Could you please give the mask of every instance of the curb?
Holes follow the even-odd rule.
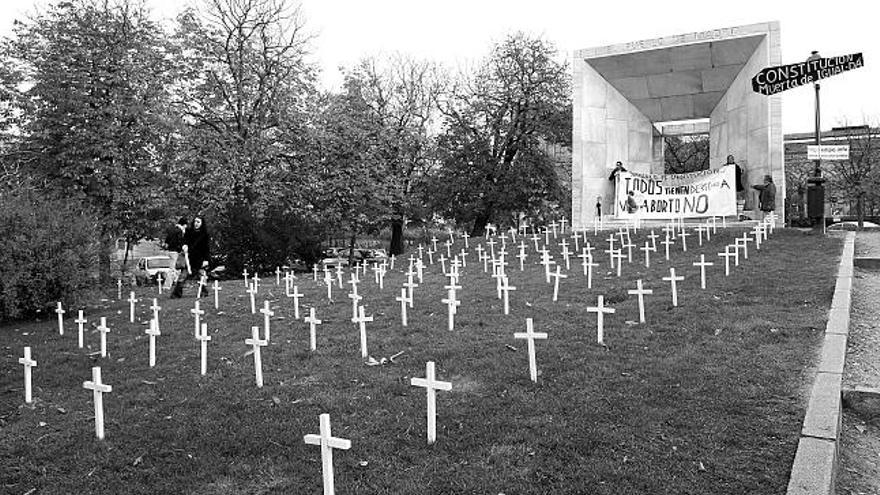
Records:
[[[836,481],[839,437],[841,428],[841,399],[842,377],[846,354],[853,275],[855,232],[847,232],[841,257],[834,294],[826,328],[825,337],[821,351],[821,358],[811,392],[786,494],[791,495],[834,495]]]

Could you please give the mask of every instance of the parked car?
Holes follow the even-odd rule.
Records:
[[[157,256],[148,256],[140,258],[134,272],[135,281],[139,285],[151,284],[157,282],[157,275],[161,273],[162,279],[166,281],[173,269],[171,258],[166,255],[159,255]]]
[[[384,260],[388,258],[387,252],[383,249],[360,249],[356,250],[356,256],[359,261],[363,260],[369,263],[375,262],[380,263]]]
[[[324,256],[320,263],[321,268],[326,267],[329,269],[334,269],[338,266],[344,267],[349,265],[349,249],[341,247],[332,247],[324,250]]]

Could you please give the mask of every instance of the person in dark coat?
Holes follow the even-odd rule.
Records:
[[[189,259],[192,271],[191,276],[204,276],[210,264],[210,236],[205,225],[204,219],[200,216],[196,216],[193,221],[191,228],[187,232],[185,238],[185,242],[188,248]]]
[[[186,255],[186,244],[187,218],[180,218],[175,226],[167,233],[165,241],[166,248],[170,253],[174,269],[171,273],[169,283],[173,285],[173,289],[170,298],[178,298],[182,297],[187,274]]]
[[[770,175],[764,175],[764,185],[754,185],[753,188],[759,191],[759,208],[763,213],[763,217],[766,217],[768,213],[773,212],[775,209],[776,188]]]
[[[627,171],[624,167],[621,161],[617,161],[614,169],[611,173],[608,180],[613,182],[616,181],[617,177],[618,176],[620,172],[625,172]]]

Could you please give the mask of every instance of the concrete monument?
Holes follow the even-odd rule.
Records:
[[[750,78],[766,67],[781,64],[779,22],[768,22],[579,50],[575,51],[573,59],[573,144],[572,211],[575,228],[584,229],[593,222],[597,212],[596,201],[600,198],[603,214],[613,213],[613,182],[608,179],[616,162],[620,160],[628,171],[660,174],[664,172],[663,135],[710,134],[710,169],[723,166],[731,154],[743,171],[743,187],[749,192],[751,184],[761,184],[765,175],[771,175],[777,186],[777,198],[784,198],[783,139],[781,123],[781,101],[778,96],[765,96],[752,91]],[[746,202],[747,215],[758,219],[756,201],[751,197]]]

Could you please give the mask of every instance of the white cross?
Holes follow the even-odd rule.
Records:
[[[260,311],[264,316],[264,330],[265,332],[264,336],[264,340],[268,343],[270,340],[270,318],[276,314],[270,308],[270,303],[267,299],[264,302],[264,307]]]
[[[446,264],[447,258],[441,253],[439,257],[439,260],[441,264],[442,272],[445,274],[447,270],[446,269]]]
[[[665,241],[661,241],[661,244],[663,244],[665,248],[665,259],[668,261],[670,258],[669,249],[670,245],[674,244],[674,242],[670,239],[671,238],[667,235],[664,240]]]
[[[257,293],[256,285],[252,283],[250,287],[246,291],[249,295],[250,302],[252,314],[256,314],[255,297]]]
[[[540,241],[540,235],[536,234],[532,233],[534,234],[529,238],[533,241],[534,245],[534,249],[536,252],[539,250],[538,243],[539,239]]]
[[[639,307],[639,320],[641,324],[646,322],[645,316],[644,299],[644,294],[652,294],[654,290],[648,289],[643,289],[643,284],[641,279],[637,279],[637,289],[633,290],[628,290],[628,294],[637,295]]]
[[[557,264],[555,272],[550,275],[554,278],[554,283],[553,300],[555,303],[558,299],[558,296],[560,279],[567,278],[567,275],[561,274],[561,267]]]
[[[199,281],[198,283],[197,298],[200,298],[203,290],[207,285],[207,276],[202,276]]]
[[[411,385],[425,388],[427,393],[427,443],[430,445],[436,441],[436,390],[450,391],[452,387],[451,382],[437,381],[435,375],[435,363],[429,360],[426,364],[426,378],[421,378],[415,377],[411,378]]]
[[[333,279],[329,271],[326,271],[325,270],[324,282],[327,289],[327,299],[332,301],[332,295]],[[326,266],[325,269],[326,270]]]
[[[379,275],[378,282],[380,290],[384,290],[384,277],[386,274],[386,270],[384,262],[382,263],[384,264],[379,267]]]
[[[156,362],[156,337],[162,334],[161,333],[158,327],[158,323],[155,319],[151,319],[149,323],[149,328],[145,332],[149,337],[149,367],[154,367]]]
[[[316,262],[313,266],[312,270],[313,272],[313,281],[317,282],[318,278],[317,280],[318,267]]]
[[[347,450],[351,448],[351,441],[346,439],[338,438],[332,436],[331,431],[330,418],[329,414],[320,414],[320,435],[308,434],[303,437],[306,444],[317,445],[321,447],[323,485],[323,491],[324,495],[335,495],[333,468],[332,448]]]
[[[336,266],[336,272],[335,270],[336,277],[337,283],[338,281],[338,286],[340,289],[343,288],[343,284],[342,277],[343,269],[341,264]]]
[[[401,308],[402,326],[408,326],[407,319],[407,306],[410,300],[407,295],[407,288],[401,288],[401,296],[394,298],[401,303]]]
[[[419,285],[414,282],[411,273],[408,277],[408,281],[402,285],[408,289],[408,301],[411,309],[413,306],[413,289]]]
[[[396,258],[396,255],[392,254],[390,257],[390,265],[389,269],[393,270]],[[435,252],[436,250],[436,244],[435,246]]]
[[[509,285],[508,279],[506,276],[502,276],[501,283],[501,291],[503,292],[504,312],[505,316],[509,314],[509,291],[515,291],[516,287]]]
[[[262,372],[261,349],[262,346],[266,346],[268,342],[259,338],[259,326],[252,326],[252,338],[245,340],[246,345],[252,346],[254,358],[255,376],[256,385],[259,389],[263,387],[263,376]]]
[[[526,318],[526,324],[527,328],[525,333],[519,332],[514,333],[514,339],[526,339],[528,352],[529,361],[530,377],[533,382],[537,382],[537,371],[535,349],[535,339],[547,339],[548,334],[543,332],[534,332],[533,323],[532,318]]]
[[[604,346],[604,314],[614,314],[615,309],[604,306],[604,298],[603,294],[598,296],[597,306],[587,308],[587,312],[593,312],[597,313],[597,343]]]
[[[714,263],[705,261],[705,255],[701,253],[699,262],[694,262],[692,266],[699,266],[701,271],[701,289],[706,289],[706,266],[713,266]]]
[[[368,322],[373,322],[374,320],[373,316],[367,317],[365,315],[365,310],[364,306],[359,306],[358,311],[358,316],[352,319],[352,323],[357,323],[359,326],[360,337],[361,353],[363,359],[367,359],[368,355],[367,347],[366,324]]]
[[[158,300],[154,297],[152,304],[149,308],[153,313],[153,320],[155,320],[157,330],[159,330],[159,312],[162,308],[158,304]]]
[[[447,298],[440,301],[448,305],[448,330],[452,331],[454,328],[454,316],[457,311],[456,307],[460,305],[462,301],[456,300],[455,290],[449,290]]]
[[[545,279],[546,283],[550,283],[550,265],[552,264],[552,260],[548,250],[544,247],[541,251],[541,263],[544,267],[545,271]]]
[[[563,234],[566,230],[566,227],[567,219],[563,216],[561,220],[560,219],[561,227],[561,231]]]
[[[194,301],[194,308],[189,311],[193,314],[194,318],[194,337],[198,337],[200,330],[200,319],[201,315],[205,314],[205,311],[200,309],[200,305],[199,301]]]
[[[31,347],[27,346],[24,349],[23,357],[18,359],[18,362],[24,366],[24,376],[25,398],[25,402],[29,404],[32,402],[32,367],[37,367],[37,362],[31,358]]]
[[[101,367],[92,367],[92,380],[83,382],[83,388],[88,389],[93,391],[95,418],[95,427],[96,437],[100,440],[104,440],[104,427],[103,394],[112,392],[112,386],[102,383],[101,378]]]
[[[84,346],[84,324],[88,321],[84,317],[83,310],[78,310],[78,317],[75,321],[78,325],[78,346],[81,350]]]
[[[468,240],[470,236],[467,232],[465,232],[461,235],[464,239],[465,243],[465,248],[468,248],[469,250],[469,245]]]
[[[447,256],[447,257],[451,257],[451,248],[453,244],[453,242],[451,241],[446,241],[444,244],[446,248]]]
[[[754,235],[755,239],[754,239],[756,250],[760,250],[760,247],[762,239],[762,229],[761,225],[756,225],[753,229],[752,235]]]
[[[748,259],[748,242],[753,240],[747,235],[749,234],[744,233],[742,238],[735,238],[735,242],[738,249],[741,244],[742,246],[744,259]]]
[[[65,314],[65,310],[62,307],[62,303],[58,301],[55,311],[57,313],[58,327],[59,331],[59,335],[64,335],[63,315]]]
[[[587,276],[588,288],[592,289],[593,269],[594,267],[598,267],[600,263],[595,263],[593,260],[592,255],[589,255],[586,263],[584,263],[587,271]]]
[[[207,344],[212,338],[208,333],[207,324],[202,322],[201,328],[201,332],[196,338],[200,341],[201,353],[200,372],[203,377],[206,374],[207,368]]]
[[[437,243],[438,239],[434,236],[433,235],[431,239],[432,245],[433,245],[432,250],[436,252],[437,248]]]
[[[215,279],[213,283],[214,301],[214,305],[215,309],[219,309],[219,291],[223,289],[219,286],[219,282]]]
[[[524,261],[527,257],[527,255],[521,245],[519,254],[515,256],[519,259],[520,270],[523,271],[524,269]]]
[[[316,325],[321,324],[322,320],[317,319],[315,315],[315,308],[311,306],[309,316],[304,319],[305,322],[309,323],[310,327],[310,351],[316,351]]]
[[[136,297],[135,299],[135,294],[132,290],[132,292],[130,292],[130,299],[129,297],[128,301],[130,304],[130,322],[133,323],[135,322],[135,304],[137,301]]]
[[[279,286],[280,284],[280,277],[281,271],[280,267],[276,266],[276,272],[275,270],[276,278],[276,286]]]
[[[570,270],[570,254],[574,254],[568,250],[567,246],[562,249],[561,253],[563,257],[566,267],[567,270]]]
[[[670,267],[670,275],[667,277],[663,277],[662,280],[669,281],[671,285],[672,295],[672,302],[673,306],[678,306],[677,287],[677,281],[681,281],[685,280],[683,276],[676,276],[674,267]]]
[[[559,225],[555,220],[549,224],[551,228],[555,239],[557,235],[557,228]]]
[[[495,240],[490,238],[486,243],[490,248],[490,253],[491,257],[495,258],[495,252],[494,247],[496,244]]]
[[[644,247],[640,248],[644,253],[645,259],[645,267],[648,268],[650,267],[650,253],[652,249],[648,241],[645,241]]]
[[[657,247],[656,245],[657,241],[655,240],[659,237],[652,229],[651,232],[647,237],[651,238],[652,246],[652,251],[656,251]]]
[[[730,272],[730,258],[736,255],[730,252],[730,247],[729,245],[725,247],[725,251],[721,253],[717,253],[719,257],[724,257],[725,261],[725,276],[729,276]]]
[[[244,285],[248,288],[250,288],[250,285],[248,281],[248,276],[249,274],[246,268],[245,270],[244,268],[243,273],[244,281]]]
[[[682,243],[682,250],[683,252],[687,252],[687,248],[686,237],[693,234],[688,234],[686,230],[683,227],[679,233],[679,237],[681,237]]]
[[[298,320],[300,318],[299,299],[304,295],[298,292],[298,288],[295,284],[293,287],[293,293],[287,293],[288,297],[292,297],[294,301],[294,318]]]
[[[734,262],[735,266],[739,266],[739,250],[738,246],[734,245],[729,245],[728,248],[733,253],[734,257]]]
[[[616,259],[616,265],[617,277],[621,277],[622,269],[622,261],[624,257],[623,252],[622,254],[622,249],[616,249],[612,254],[612,258]]]
[[[259,272],[255,272],[252,277],[252,286],[253,284],[255,290],[258,291],[259,289],[259,285],[260,279],[258,273]]]
[[[101,335],[100,341],[101,353],[101,357],[106,357],[107,353],[107,346],[106,335],[110,330],[106,323],[106,317],[101,317],[100,324],[97,328]]]
[[[702,241],[703,233],[706,232],[708,236],[708,227],[705,226],[701,224],[693,228],[697,232],[698,238],[698,242],[699,246],[703,246],[702,245],[703,239]]]

